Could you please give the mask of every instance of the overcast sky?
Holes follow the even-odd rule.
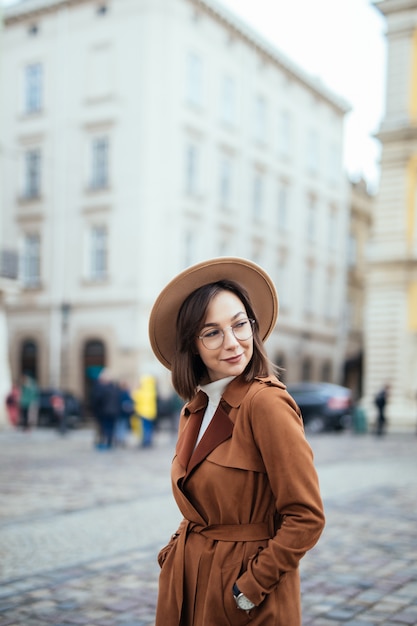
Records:
[[[346,100],[353,109],[346,117],[345,148],[344,159],[347,170],[353,176],[363,174],[374,185],[378,182],[378,160],[380,151],[379,142],[371,137],[378,128],[383,115],[385,103],[385,63],[386,57],[385,20],[370,0],[217,0],[244,20],[308,73],[321,79],[326,86]],[[3,4],[7,5],[17,0],[3,0]]]

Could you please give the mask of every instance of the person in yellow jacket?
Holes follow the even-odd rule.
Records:
[[[143,375],[140,380],[139,387],[132,392],[132,397],[134,405],[135,414],[140,418],[142,426],[142,447],[151,447],[153,440],[153,435],[155,420],[157,416],[157,391],[155,379],[149,375]]]

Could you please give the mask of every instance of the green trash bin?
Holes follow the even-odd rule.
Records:
[[[359,407],[355,407],[353,414],[353,431],[358,434],[362,434],[367,433],[368,429],[367,420],[366,414],[363,408]]]

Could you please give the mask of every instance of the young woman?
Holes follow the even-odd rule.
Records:
[[[172,381],[177,392],[186,402],[180,418],[179,435],[172,467],[173,494],[184,519],[166,547],[157,556],[161,566],[156,626],[240,626],[249,623],[254,626],[301,626],[299,560],[316,543],[324,526],[323,508],[311,450],[305,438],[299,409],[282,384],[273,373],[263,343],[274,329],[278,311],[278,300],[274,285],[263,269],[246,259],[218,258],[191,267],[172,280],[158,296],[151,313],[149,327],[151,345],[157,358],[172,371]]]

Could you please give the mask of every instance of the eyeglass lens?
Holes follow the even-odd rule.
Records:
[[[254,320],[244,319],[231,326],[224,329],[213,328],[198,337],[202,340],[204,346],[208,349],[215,349],[221,346],[224,340],[225,332],[224,332],[227,328],[231,329],[234,336],[237,340],[242,341],[248,340],[252,336]]]

